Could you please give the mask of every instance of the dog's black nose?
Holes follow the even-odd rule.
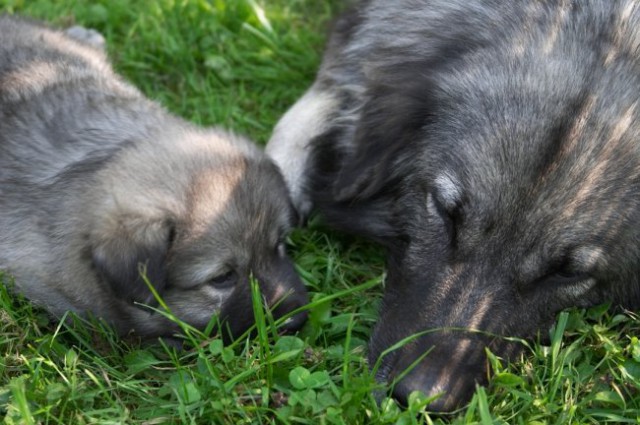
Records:
[[[403,406],[407,407],[410,394],[415,391],[420,391],[429,398],[433,397],[437,397],[428,404],[428,410],[432,412],[442,413],[451,411],[467,402],[473,392],[473,385],[469,386],[467,382],[459,382],[460,386],[450,385],[448,383],[438,382],[439,377],[434,374],[423,374],[420,370],[415,373],[410,373],[394,385],[392,396]]]
[[[389,383],[399,376],[403,377],[392,387],[392,395],[402,406],[407,406],[410,394],[415,391],[420,391],[427,397],[435,399],[428,404],[427,409],[432,412],[450,412],[463,406],[470,401],[477,384],[484,384],[486,380],[485,359],[479,356],[457,356],[450,345],[443,350],[437,347],[409,371],[405,371],[418,357],[416,352],[404,353],[394,370],[389,378]]]

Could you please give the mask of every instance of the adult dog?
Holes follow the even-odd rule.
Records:
[[[502,336],[533,337],[551,324],[557,312],[569,306],[590,306],[607,301],[635,309],[640,303],[640,6],[635,0],[551,1],[508,2],[488,0],[372,0],[359,3],[337,21],[315,83],[280,121],[267,148],[284,173],[298,207],[304,214],[315,206],[333,226],[379,241],[388,248],[388,273],[380,320],[370,340],[370,361],[375,362],[392,344],[415,333],[417,338],[384,357],[376,374],[382,382],[396,381],[392,394],[403,402],[414,389],[439,397],[428,406],[435,411],[450,411],[468,400],[476,384],[487,380],[485,346],[503,358],[513,358],[519,347],[506,342]]]
[[[244,332],[253,322],[250,274],[260,282],[261,292],[277,318],[305,305],[308,295],[285,252],[284,239],[295,218],[282,175],[261,150],[243,138],[215,129],[201,129],[169,114],[113,72],[101,47],[101,35],[75,26],[66,33],[5,15],[0,18],[0,267],[14,276],[16,289],[58,317],[69,311],[97,316],[113,324],[121,334],[134,331],[144,337],[170,337],[180,328],[148,306],[158,306],[141,270],[175,316],[192,325],[204,329],[216,314],[233,336]],[[285,329],[296,329],[305,321],[305,313],[298,313],[286,322]]]

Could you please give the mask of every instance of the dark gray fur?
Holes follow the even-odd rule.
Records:
[[[486,382],[485,346],[503,358],[513,358],[519,348],[499,338],[455,329],[473,329],[496,335],[531,338],[546,331],[559,311],[570,306],[591,306],[608,301],[632,309],[640,305],[640,27],[640,5],[634,1],[590,1],[374,0],[361,3],[338,19],[315,84],[280,122],[267,149],[280,165],[299,208],[306,213],[313,204],[333,226],[378,240],[388,248],[388,273],[380,320],[370,341],[371,364],[396,341],[420,331],[434,330],[382,359],[378,378],[389,383],[422,354],[430,353],[393,388],[393,395],[404,402],[412,389],[443,396],[430,405],[430,409],[448,411],[468,401],[476,383]],[[297,153],[305,171],[293,174],[282,159],[287,150]],[[320,129],[292,143],[292,122],[300,128]],[[311,122],[300,122],[298,116],[312,116]],[[316,112],[303,114],[311,106]]]
[[[134,332],[145,337],[170,336],[177,332],[177,326],[144,306],[158,304],[139,272],[143,271],[175,316],[201,329],[217,314],[235,336],[245,331],[253,322],[249,277],[252,273],[259,280],[264,298],[278,318],[305,304],[308,296],[284,250],[284,238],[295,219],[285,184],[275,165],[252,142],[218,129],[201,129],[166,112],[113,72],[101,47],[105,42],[98,33],[75,26],[66,33],[12,17],[0,16],[0,267],[15,277],[16,289],[58,317],[69,311],[95,315],[111,323],[122,333]],[[289,319],[284,328],[296,330],[304,321],[304,312]]]

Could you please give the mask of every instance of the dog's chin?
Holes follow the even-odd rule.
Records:
[[[377,371],[375,371],[375,379],[376,387],[373,392],[374,398],[379,405],[390,395],[388,386],[389,374],[392,369],[393,359],[390,357],[396,357],[391,354],[387,355],[385,359],[381,362],[379,367]],[[370,366],[375,365],[375,360],[369,359]]]
[[[157,338],[160,344],[168,348],[173,349],[177,351],[187,351],[192,348],[193,348],[189,341],[184,338],[177,335],[173,335],[171,336],[162,336]]]

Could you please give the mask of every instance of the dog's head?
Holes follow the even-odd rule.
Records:
[[[397,66],[395,83],[371,90],[356,134],[355,153],[344,163],[332,192],[319,193],[320,207],[332,222],[347,230],[356,223],[356,231],[382,243],[388,247],[388,278],[379,321],[370,342],[371,365],[379,363],[378,378],[393,385],[393,394],[404,403],[413,389],[441,397],[429,405],[431,410],[451,410],[469,400],[476,384],[486,382],[488,374],[485,346],[502,358],[512,358],[520,348],[503,337],[532,338],[547,331],[557,312],[570,306],[589,306],[607,301],[636,305],[640,303],[639,267],[640,173],[640,110],[636,89],[632,94],[624,88],[631,80],[639,88],[639,78],[628,72],[625,79],[602,72],[602,80],[591,79],[592,70],[576,66],[580,58],[555,57],[542,62],[532,54],[515,67],[513,58],[493,57],[491,64],[481,62],[439,73],[427,64],[402,64]],[[412,335],[417,335],[395,351],[387,352],[397,342]]]
[[[122,159],[103,173],[104,198],[94,214],[93,228],[89,237],[92,263],[99,278],[117,300],[129,304],[131,323],[124,324],[144,336],[169,336],[177,330],[159,315],[151,312],[145,305],[159,306],[143,277],[144,275],[175,316],[196,327],[204,328],[216,314],[224,326],[223,335],[234,337],[246,331],[254,322],[250,279],[255,278],[268,308],[279,318],[307,304],[307,292],[286,253],[285,238],[295,221],[294,213],[282,178],[277,168],[260,152],[233,136],[215,133],[208,138],[193,134],[182,143],[173,143],[165,153],[158,154],[161,148],[143,149],[136,147],[122,155]],[[304,322],[307,314],[303,312],[290,317],[283,325],[284,330],[297,330]]]

